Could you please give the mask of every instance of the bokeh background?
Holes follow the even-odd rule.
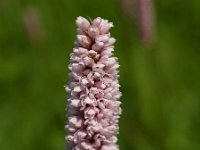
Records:
[[[66,94],[63,86],[67,83],[68,77],[68,71],[67,66],[69,62],[69,55],[73,50],[76,32],[75,19],[79,15],[93,19],[98,16],[108,19],[113,22],[115,26],[110,33],[117,39],[115,50],[115,56],[119,57],[120,66],[120,82],[123,95],[121,99],[123,112],[120,121],[120,129],[119,140],[120,150],[196,150],[200,149],[200,0],[194,0],[186,1],[180,0],[156,0],[151,2],[153,10],[145,9],[140,9],[142,4],[134,3],[130,0],[33,0],[0,0],[0,150],[60,150],[64,149],[64,138],[65,134],[64,127],[66,120],[65,112],[66,100]],[[143,26],[138,22],[141,22],[141,10],[147,10],[147,24]],[[148,38],[145,40],[141,32],[146,32]]]

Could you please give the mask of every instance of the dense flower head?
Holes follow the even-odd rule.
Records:
[[[76,21],[77,27],[77,39],[75,43],[76,46],[73,50],[73,52],[70,56],[70,63],[69,67],[70,71],[68,84],[65,88],[68,93],[68,103],[67,107],[68,123],[65,127],[68,132],[68,136],[66,136],[67,145],[67,149],[72,150],[118,150],[119,148],[117,144],[118,124],[119,116],[121,113],[120,103],[119,99],[121,95],[119,89],[118,76],[118,66],[117,58],[113,56],[115,39],[111,36],[109,31],[113,24],[107,20],[98,17],[91,22],[82,17],[78,17]]]

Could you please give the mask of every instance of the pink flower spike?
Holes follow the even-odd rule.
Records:
[[[69,82],[65,89],[68,94],[67,102],[68,100],[67,110],[68,122],[65,128],[68,132],[66,139],[66,150],[119,150],[119,146],[117,144],[117,135],[119,131],[119,127],[118,124],[121,111],[119,98],[121,97],[121,92],[119,91],[118,70],[119,65],[117,57],[113,57],[114,46],[113,45],[116,41],[110,34],[109,30],[113,27],[113,23],[99,17],[98,17],[91,22],[83,17],[78,17],[76,21],[77,27],[77,39],[75,43],[76,45],[70,57],[70,61],[69,68],[71,72],[69,74]]]

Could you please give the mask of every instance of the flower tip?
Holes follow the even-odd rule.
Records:
[[[77,16],[76,23],[78,27],[79,28],[81,29],[79,30],[83,30],[83,31],[88,29],[90,25],[90,22],[85,18],[81,16],[79,16],[78,18]]]

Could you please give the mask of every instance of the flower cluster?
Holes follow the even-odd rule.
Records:
[[[121,113],[120,103],[119,99],[121,95],[119,90],[118,75],[118,66],[117,58],[112,56],[113,55],[115,39],[111,37],[109,31],[113,24],[99,17],[90,22],[86,19],[82,17],[78,17],[76,21],[77,27],[77,34],[76,46],[73,50],[73,52],[70,56],[70,63],[69,67],[70,71],[68,84],[65,88],[68,93],[68,103],[67,107],[68,123],[65,127],[69,134],[66,137],[67,145],[67,149],[72,150],[118,150],[119,148],[117,144],[118,124],[119,116]]]

